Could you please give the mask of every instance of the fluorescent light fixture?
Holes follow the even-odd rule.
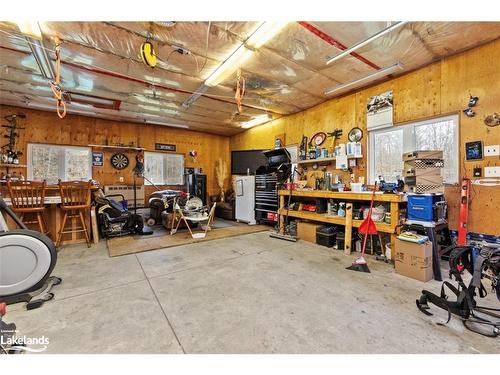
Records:
[[[86,104],[96,104],[102,106],[110,106],[110,107],[115,105],[115,100],[111,99],[102,98],[93,96],[83,95],[75,93],[71,93],[70,96],[72,101],[78,102]]]
[[[33,38],[38,40],[42,40],[42,35],[40,27],[38,22],[36,21],[17,21],[16,23],[22,34],[28,37]]]
[[[381,69],[369,75],[356,80],[351,81],[337,86],[332,88],[325,91],[324,95],[329,95],[352,88],[359,86],[367,82],[372,81],[378,78],[386,76],[403,69],[403,65],[398,62],[398,63]]]
[[[397,22],[375,34],[359,43],[345,50],[341,53],[329,59],[326,63],[327,65],[332,63],[340,59],[366,45],[388,33],[408,23],[408,21],[400,21],[402,22]]]
[[[47,79],[51,80],[55,80],[55,75],[52,63],[48,56],[45,48],[43,45],[42,41],[38,40],[28,37],[26,37],[29,46],[42,75]]]
[[[247,40],[244,45],[254,49],[258,49],[268,41],[274,37],[277,33],[285,27],[288,21],[281,22],[263,22],[256,30]]]
[[[279,32],[288,22],[263,22],[252,34],[249,38],[234,51],[204,82],[205,86],[213,87],[217,85],[228,77],[252,55],[254,51],[262,46]]]
[[[260,115],[249,121],[242,123],[241,127],[245,129],[246,129],[262,124],[271,120],[272,120],[272,116],[271,116],[267,114],[263,114],[265,115]]]
[[[217,86],[218,84],[226,79],[253,54],[254,51],[248,49],[242,44],[239,48],[234,51],[229,58],[224,61],[204,82],[205,85],[211,87]]]
[[[187,108],[189,108],[201,95],[207,91],[209,87],[204,84],[202,84],[195,92],[182,103],[182,107]]]
[[[167,127],[181,128],[186,129],[190,127],[188,125],[178,124],[165,123],[152,120],[145,120],[146,123],[154,125],[169,126]]]

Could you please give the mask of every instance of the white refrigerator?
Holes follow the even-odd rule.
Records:
[[[255,217],[255,176],[236,176],[236,192],[235,213],[235,217],[238,222],[243,222],[252,225],[256,224]]]

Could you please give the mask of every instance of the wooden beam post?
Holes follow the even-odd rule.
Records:
[[[347,202],[349,203],[346,203],[346,207],[345,212],[346,212],[345,225],[345,233],[344,240],[345,238],[344,250],[344,254],[348,255],[351,253],[352,231],[352,203]]]

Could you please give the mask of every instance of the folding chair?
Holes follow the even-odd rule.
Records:
[[[208,215],[206,216],[185,216],[182,210],[176,201],[174,207],[176,214],[174,218],[177,222],[174,230],[174,223],[172,224],[171,235],[176,233],[181,222],[183,220],[193,239],[200,239],[205,238],[208,231],[211,230],[211,224],[212,224],[215,212],[216,202],[212,206]],[[193,222],[202,224],[202,228],[203,232],[193,232],[190,227],[189,222]],[[179,217],[176,218],[178,213]],[[201,223],[206,222],[204,225]]]

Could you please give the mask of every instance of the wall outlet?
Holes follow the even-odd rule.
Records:
[[[500,154],[500,145],[491,145],[487,146],[484,146],[484,155],[485,157],[492,156],[499,156]]]
[[[500,166],[495,166],[493,167],[485,167],[484,170],[484,176],[487,177],[500,177]]]

